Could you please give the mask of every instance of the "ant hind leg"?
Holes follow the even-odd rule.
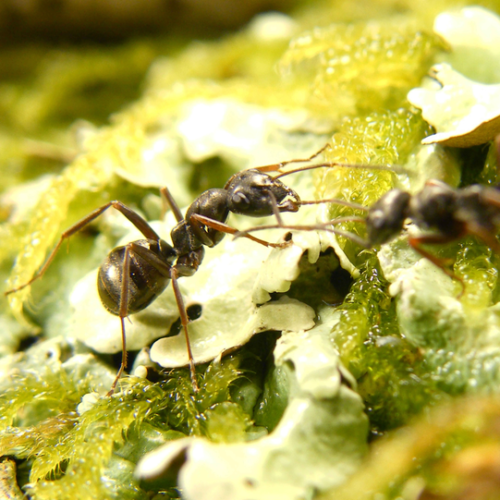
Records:
[[[194,392],[198,392],[199,388],[197,383],[195,365],[190,342],[188,327],[189,319],[187,315],[186,309],[178,283],[179,274],[177,269],[164,262],[153,252],[133,242],[128,245],[133,252],[157,269],[162,275],[170,277],[173,289],[185,336],[190,370],[190,374]],[[119,304],[122,308],[122,303]]]
[[[6,291],[3,295],[8,295],[21,290],[30,285],[35,281],[42,277],[45,273],[55,257],[63,242],[78,232],[91,222],[97,218],[109,208],[112,207],[121,213],[148,239],[159,241],[160,239],[158,235],[142,217],[119,201],[112,201],[95,210],[62,233],[56,245],[49,255],[45,262],[38,272],[28,281],[23,284]]]

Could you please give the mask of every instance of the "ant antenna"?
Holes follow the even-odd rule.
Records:
[[[250,233],[268,229],[286,229],[302,231],[319,230],[330,232],[339,236],[345,237],[364,248],[368,249],[372,247],[369,242],[352,233],[336,229],[330,226],[346,222],[366,222],[365,218],[357,217],[343,217],[320,224],[312,225],[280,225],[276,224],[259,226],[242,231],[235,232],[234,238],[244,237],[248,237]]]
[[[311,200],[307,201],[303,200],[300,201],[299,205],[313,205],[317,204],[330,203],[348,207],[357,210],[368,212],[369,208],[354,202],[350,202],[346,200],[331,198],[332,199]]]
[[[408,171],[402,167],[396,166],[373,165],[365,164],[358,164],[338,162],[328,162],[299,168],[286,171],[287,172],[282,172],[273,178],[275,180],[288,175],[304,171],[327,167],[329,168],[338,167],[358,169],[370,169],[383,171],[387,171],[395,173],[404,173],[408,174]]]
[[[258,167],[257,168],[260,172],[264,172],[279,171],[285,166],[289,164],[296,163],[306,163],[311,161],[315,158],[319,156],[329,145],[329,143],[327,143],[315,153],[309,157],[304,159],[295,159],[284,161],[279,163],[266,165]],[[300,169],[296,171],[301,171]]]
[[[159,189],[162,196],[162,200],[165,200],[173,213],[178,223],[179,222],[183,220],[183,218],[182,213],[175,200],[166,186]]]
[[[278,204],[276,198],[273,193],[272,191],[268,191],[268,194],[271,201],[271,206],[273,213],[273,214],[276,218],[277,222],[279,226],[283,226],[283,220],[281,216],[278,208]]]

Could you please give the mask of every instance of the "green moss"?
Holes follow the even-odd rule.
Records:
[[[229,385],[242,374],[237,368],[239,359],[231,356],[222,363],[209,365],[200,383],[200,391],[194,396],[188,371],[177,371],[163,384],[154,384],[135,378],[122,381],[122,391],[114,396],[97,398],[93,405],[80,415],[75,412],[76,406],[93,380],[88,377],[76,384],[64,371],[48,367],[43,374],[19,376],[13,384],[3,392],[0,401],[2,429],[0,433],[0,447],[4,454],[32,460],[29,479],[37,498],[60,498],[81,497],[81,485],[86,484],[88,498],[145,498],[145,492],[139,488],[132,475],[135,462],[144,454],[169,440],[192,434],[206,436],[217,442],[230,442],[244,440],[251,425],[250,417],[239,404],[230,402]],[[103,474],[108,479],[100,481]]]
[[[434,56],[447,47],[442,40],[432,34],[415,30],[415,24],[406,22],[389,20],[373,23],[341,24],[318,28],[302,34],[292,42],[280,63],[283,72],[292,72],[299,78],[310,77],[313,83],[312,104],[318,106],[325,105],[329,107],[335,102],[335,116],[346,114],[366,114],[375,109],[396,109],[406,101],[406,93],[413,87],[419,84]]]
[[[340,309],[340,319],[332,332],[332,336],[339,349],[342,361],[358,380],[360,393],[364,399],[371,422],[372,432],[376,433],[399,426],[429,403],[433,396],[433,388],[425,379],[426,369],[418,350],[401,337],[394,304],[387,292],[388,283],[383,279],[375,256],[369,256],[361,268],[361,274],[354,284]]]
[[[22,372],[13,378],[12,382],[2,384],[2,393],[0,397],[0,419],[2,431],[11,426],[35,426],[45,419],[55,418],[60,414],[69,414],[80,400],[81,394],[73,380],[63,371],[48,366],[36,371],[20,364]],[[35,440],[39,432],[35,429],[33,436]],[[66,396],[61,400],[61,394]],[[26,439],[31,439],[28,435]]]
[[[351,164],[383,166],[391,165],[402,166],[414,159],[420,148],[420,140],[429,133],[429,127],[420,116],[407,109],[402,108],[395,111],[375,112],[365,117],[348,118],[344,120],[338,132],[333,135],[326,156],[330,161]],[[395,173],[387,170],[341,167],[318,170],[316,176],[319,198],[336,198],[360,204],[369,207],[385,193],[396,185],[397,179]],[[340,237],[341,246],[353,262],[360,262],[358,246],[350,240]],[[339,224],[335,228],[365,237],[364,226],[358,223],[347,222]],[[332,203],[329,213],[331,218],[352,216],[354,210]],[[353,215],[364,217],[364,212],[357,213]],[[411,175],[410,166],[407,171]]]

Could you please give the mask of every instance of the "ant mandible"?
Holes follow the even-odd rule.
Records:
[[[405,220],[410,219],[421,229],[433,232],[408,237],[409,244],[415,251],[438,267],[448,276],[459,281],[462,286],[461,296],[464,291],[464,282],[452,272],[441,259],[424,249],[421,245],[432,244],[443,244],[458,240],[468,235],[479,237],[494,251],[500,254],[500,244],[494,235],[500,224],[500,189],[488,186],[474,185],[462,188],[453,188],[440,180],[428,180],[421,191],[414,195],[400,189],[394,189],[389,191],[370,207],[335,199],[301,203],[321,203],[330,202],[344,205],[367,213],[367,217],[342,217],[323,224],[308,226],[286,225],[280,224],[262,226],[238,233],[237,236],[246,236],[250,233],[264,229],[279,228],[302,230],[316,229],[329,231],[346,237],[368,249],[388,242],[399,234],[403,229]],[[338,230],[330,226],[347,221],[362,222],[366,224],[366,241],[351,233]],[[496,139],[497,162],[500,167],[500,134]]]
[[[99,268],[97,286],[100,299],[106,310],[121,318],[122,358],[120,367],[108,394],[113,393],[121,376],[127,365],[125,318],[146,308],[160,295],[171,281],[185,337],[192,383],[194,391],[198,391],[194,361],[189,339],[188,326],[189,321],[177,278],[194,275],[203,259],[205,246],[213,247],[223,239],[226,233],[235,234],[239,231],[224,223],[230,212],[255,217],[275,215],[281,224],[279,212],[297,212],[302,204],[298,194],[278,179],[266,173],[272,171],[282,172],[281,168],[289,163],[310,162],[324,150],[326,146],[306,159],[292,160],[242,171],[233,175],[222,189],[210,189],[204,192],[190,205],[184,218],[169,190],[165,186],[160,191],[170,207],[178,223],[171,231],[172,245],[162,240],[144,218],[119,201],[112,201],[98,208],[62,233],[56,245],[40,269],[29,281],[5,292],[9,295],[25,288],[44,275],[64,241],[85,227],[111,207],[127,218],[142,234],[144,238],[113,249]],[[289,243],[271,243],[247,234],[251,240],[268,247],[282,247]]]

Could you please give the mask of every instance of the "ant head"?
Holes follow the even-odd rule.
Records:
[[[272,178],[272,177],[255,169],[246,170],[234,175],[228,182],[225,187],[228,193],[228,207],[231,212],[249,216],[258,217],[273,215],[273,205],[280,211],[297,211],[299,207],[300,198],[295,192],[280,181]],[[294,198],[291,200],[286,198],[288,197]]]
[[[380,198],[370,209],[366,218],[367,234],[370,246],[373,246],[385,243],[401,231],[405,220],[408,215],[408,207],[411,197],[409,193],[397,189],[393,189]]]

